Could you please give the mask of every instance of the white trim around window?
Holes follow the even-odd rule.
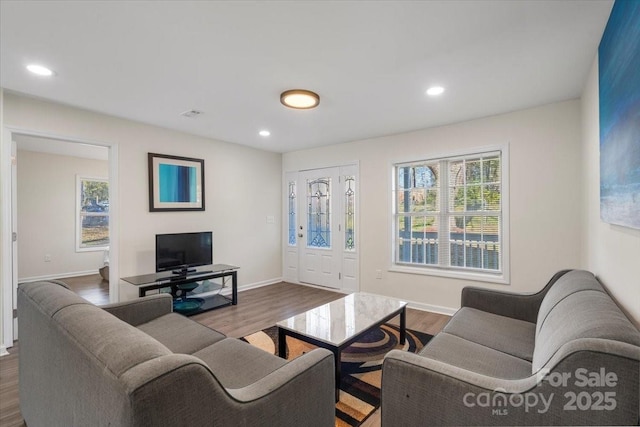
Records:
[[[480,147],[462,152],[392,162],[391,167],[390,206],[391,266],[389,271],[402,273],[427,275],[503,284],[510,284],[509,253],[509,153],[508,144],[498,146]],[[406,190],[402,190],[404,194],[401,198],[398,194],[398,168],[416,165],[444,165],[451,161],[479,158],[499,154],[500,167],[499,246],[499,268],[475,268],[467,264],[462,268],[451,265],[451,224],[454,216],[495,217],[492,211],[483,209],[470,211],[465,207],[460,211],[454,208],[455,204],[454,200],[449,200],[453,190],[448,170],[438,175],[438,184],[430,187],[421,182],[417,187],[425,190],[424,196],[418,191],[416,196],[424,198],[424,212],[417,213],[398,205],[400,200],[404,201],[408,194]],[[413,234],[415,217],[417,221],[422,221],[425,233],[423,241],[431,240],[422,247],[437,248],[432,260],[426,261],[426,253],[421,253],[417,262],[411,249],[410,255],[401,251],[399,242],[403,227],[410,227],[411,246],[416,243]],[[411,217],[411,226],[403,225],[401,218]],[[434,228],[434,236],[427,236],[427,227]],[[459,186],[465,189],[465,199],[468,185]],[[436,195],[429,195],[429,191],[433,191]],[[429,205],[435,200],[436,206]],[[427,224],[431,218],[434,223]]]

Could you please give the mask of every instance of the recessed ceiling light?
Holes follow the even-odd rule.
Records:
[[[320,103],[319,95],[311,91],[299,89],[289,90],[282,93],[280,97],[280,100],[282,104],[290,108],[297,109],[311,109],[316,107]]]
[[[259,130],[259,135],[265,137],[270,136],[270,131],[266,130],[261,130],[260,132]]]
[[[432,86],[434,87],[430,87],[426,92],[427,95],[432,96],[436,96],[441,95],[444,91],[445,90],[443,87],[439,86]]]
[[[35,64],[31,64],[26,67],[28,71],[40,76],[51,76],[54,74],[52,70],[46,67],[39,65]]]

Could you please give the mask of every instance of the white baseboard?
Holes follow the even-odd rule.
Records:
[[[300,282],[294,280],[288,279],[283,280],[288,283],[314,288],[344,294],[350,294],[354,292],[352,291],[348,291],[329,287]]]
[[[238,287],[238,292],[254,289],[282,282],[282,278],[275,278],[264,281],[247,284]],[[230,296],[232,293],[232,288],[230,283],[227,283],[220,291],[216,290],[211,291],[198,294],[198,295],[205,296],[219,293],[225,296]]]
[[[440,306],[429,304],[412,301],[405,299],[399,298],[408,302],[408,307],[414,309],[431,312],[451,316],[457,311],[457,309],[448,307]],[[286,280],[287,282],[300,285],[341,293],[348,294],[353,292],[350,291],[344,291],[337,289],[309,284],[290,280]]]
[[[18,278],[18,282],[21,283],[37,281],[48,280],[53,280],[63,278],[72,277],[76,277],[88,275],[99,274],[99,272],[97,269],[95,270],[82,271],[66,273],[61,273],[49,275],[28,277],[22,278]]]
[[[276,278],[244,285],[238,287],[238,292],[249,290],[271,285],[282,282],[283,280],[281,277],[280,278]],[[231,289],[229,289],[229,293],[231,293]]]
[[[4,345],[0,345],[0,357],[4,356],[9,355],[9,353]]]
[[[458,310],[454,308],[440,306],[429,304],[421,303],[412,301],[408,301],[408,307],[414,309],[436,313],[451,316]]]

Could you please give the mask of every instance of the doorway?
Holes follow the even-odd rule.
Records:
[[[286,173],[285,204],[287,208],[284,263],[283,275],[286,280],[331,288],[347,292],[353,292],[359,290],[358,277],[358,215],[357,165],[342,166]]]
[[[109,281],[107,285],[110,302],[118,301],[117,255],[118,251],[117,232],[117,145],[28,131],[5,128],[3,132],[3,140],[9,142],[4,144],[1,168],[2,178],[8,177],[9,185],[3,187],[3,199],[11,202],[2,205],[3,230],[13,237],[8,243],[3,238],[2,279],[3,305],[2,310],[3,340],[0,344],[5,349],[11,347],[18,336],[18,327],[15,312],[17,308],[17,285],[20,280],[43,280],[60,277],[78,276],[88,272],[74,264],[69,266],[63,265],[60,271],[53,270],[49,273],[42,269],[19,274],[20,244],[32,244],[28,238],[33,238],[35,233],[31,228],[18,227],[19,222],[33,221],[33,218],[26,218],[24,212],[30,212],[34,215],[57,215],[61,209],[71,209],[73,217],[77,216],[79,220],[71,220],[72,225],[66,225],[65,234],[73,234],[72,243],[65,243],[65,250],[76,253],[83,252],[74,244],[78,225],[82,229],[82,214],[74,215],[76,208],[77,179],[72,178],[69,191],[73,194],[72,208],[68,206],[68,199],[43,202],[47,207],[35,208],[28,206],[18,214],[18,192],[28,192],[23,185],[19,185],[20,174],[15,172],[20,169],[21,152],[24,160],[46,162],[51,159],[65,159],[70,162],[74,159],[81,163],[80,158],[87,158],[89,152],[102,152],[106,166],[101,173],[108,181],[110,199],[106,204],[104,200],[97,201],[109,214],[108,236],[109,240]],[[39,264],[50,266],[63,259],[62,251],[53,247],[39,256]],[[50,185],[54,177],[62,174],[62,169],[58,168],[34,177],[30,185]],[[103,263],[105,251],[101,249],[95,256],[101,258],[95,266],[96,271]],[[90,222],[97,222],[92,213]],[[33,251],[41,249],[37,244]]]

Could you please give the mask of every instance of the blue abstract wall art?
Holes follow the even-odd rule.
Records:
[[[159,198],[160,202],[197,202],[197,169],[192,167],[161,163],[159,166],[159,185],[160,193]]]
[[[608,223],[640,229],[640,0],[616,0],[598,50],[599,67],[600,147],[600,205],[601,219]]]
[[[201,211],[205,210],[204,160],[177,156],[152,153],[148,153],[149,181],[149,212],[168,211]]]

